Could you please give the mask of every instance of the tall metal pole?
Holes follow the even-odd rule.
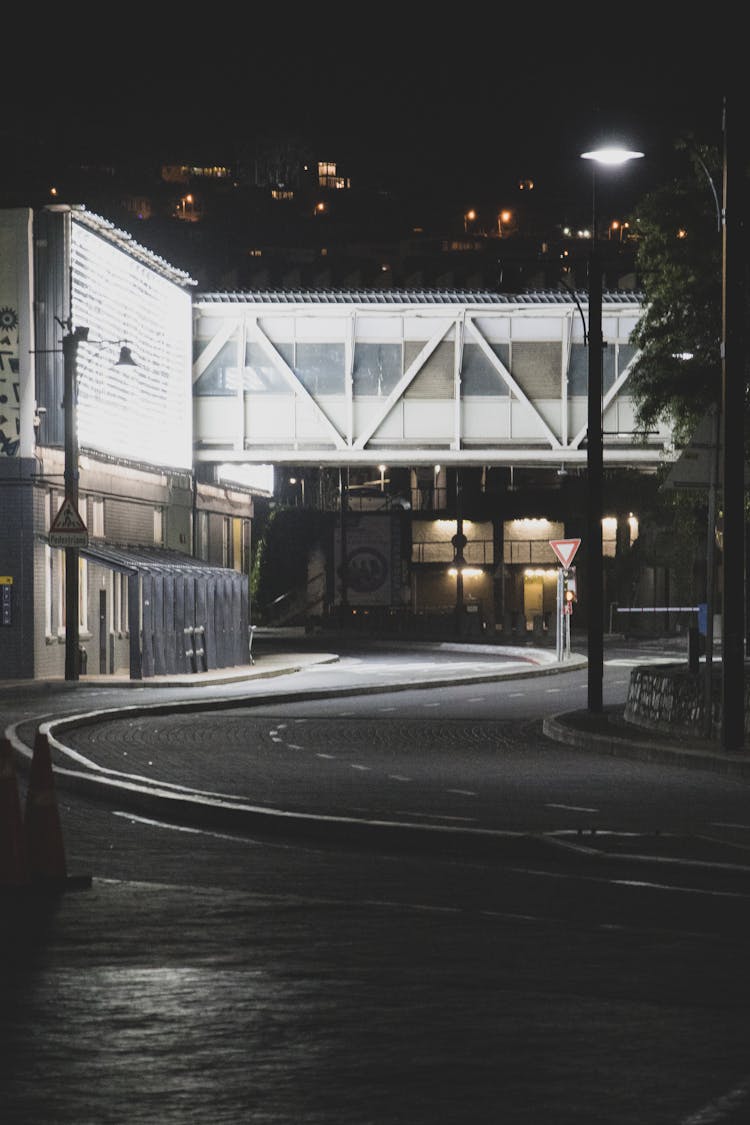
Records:
[[[596,166],[592,164],[592,224],[589,269],[588,387],[587,452],[587,549],[588,657],[588,711],[601,712],[603,704],[603,575],[602,542],[603,496],[602,363],[603,340],[602,325],[602,273],[597,233]]]
[[[349,470],[348,465],[345,470],[339,467],[340,509],[340,627],[345,627],[348,608],[347,561],[348,552],[347,545],[347,525],[346,516],[348,501],[348,480]],[[344,471],[347,477],[345,483]]]
[[[77,352],[80,339],[85,339],[84,332],[79,330],[71,331],[68,323],[68,332],[63,336],[64,388],[63,406],[64,414],[64,471],[65,497],[77,512],[79,499],[79,452],[77,426]],[[76,546],[65,546],[65,681],[78,681],[80,672],[79,633],[79,552]]]
[[[463,569],[465,564],[464,549],[467,543],[467,539],[463,531],[463,520],[460,469],[457,468],[455,476],[456,484],[456,533],[452,540],[454,551],[454,559],[456,570],[456,587],[455,618],[456,634],[460,639],[463,634],[464,600]]]
[[[728,145],[727,102],[725,97],[723,116],[722,350],[723,497],[724,505],[723,540],[722,659],[722,704],[721,745],[726,752],[743,750],[745,717],[744,688],[745,569],[744,498],[745,298],[746,293],[743,192],[747,146],[743,138],[744,122],[736,115],[731,150]]]

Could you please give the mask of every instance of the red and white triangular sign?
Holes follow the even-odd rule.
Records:
[[[556,540],[550,540],[549,543],[563,567],[567,569],[570,565],[581,543],[580,537],[576,539]]]
[[[85,525],[80,515],[70,500],[66,498],[50,526],[51,532],[79,532],[86,531]]]

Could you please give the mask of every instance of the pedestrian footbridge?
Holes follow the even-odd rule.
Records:
[[[586,463],[588,352],[586,342],[587,294],[545,290],[515,295],[474,291],[286,291],[197,293],[193,299],[193,377],[196,460],[216,463],[344,465],[387,463],[414,466],[423,464],[573,467]],[[602,295],[604,464],[654,467],[663,459],[671,437],[665,428],[639,436],[628,380],[637,353],[630,339],[643,308],[638,293],[620,290]]]

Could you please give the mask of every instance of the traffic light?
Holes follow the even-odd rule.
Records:
[[[563,609],[564,613],[571,614],[573,605],[577,600],[576,573],[574,567],[563,571]]]

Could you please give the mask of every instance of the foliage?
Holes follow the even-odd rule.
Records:
[[[721,169],[718,151],[683,141],[690,160],[683,176],[645,196],[630,224],[638,236],[638,268],[645,299],[643,312],[632,338],[640,353],[632,371],[629,386],[636,402],[638,425],[646,431],[662,420],[673,428],[678,445],[684,443],[712,404],[720,402],[722,373],[721,350],[722,324],[722,244],[713,185],[720,184]]]
[[[256,545],[251,574],[251,596],[261,615],[265,612],[274,600],[292,591],[306,588],[308,557],[317,543],[326,544],[329,531],[325,513],[310,509],[297,507],[278,507],[273,510],[266,521]]]

